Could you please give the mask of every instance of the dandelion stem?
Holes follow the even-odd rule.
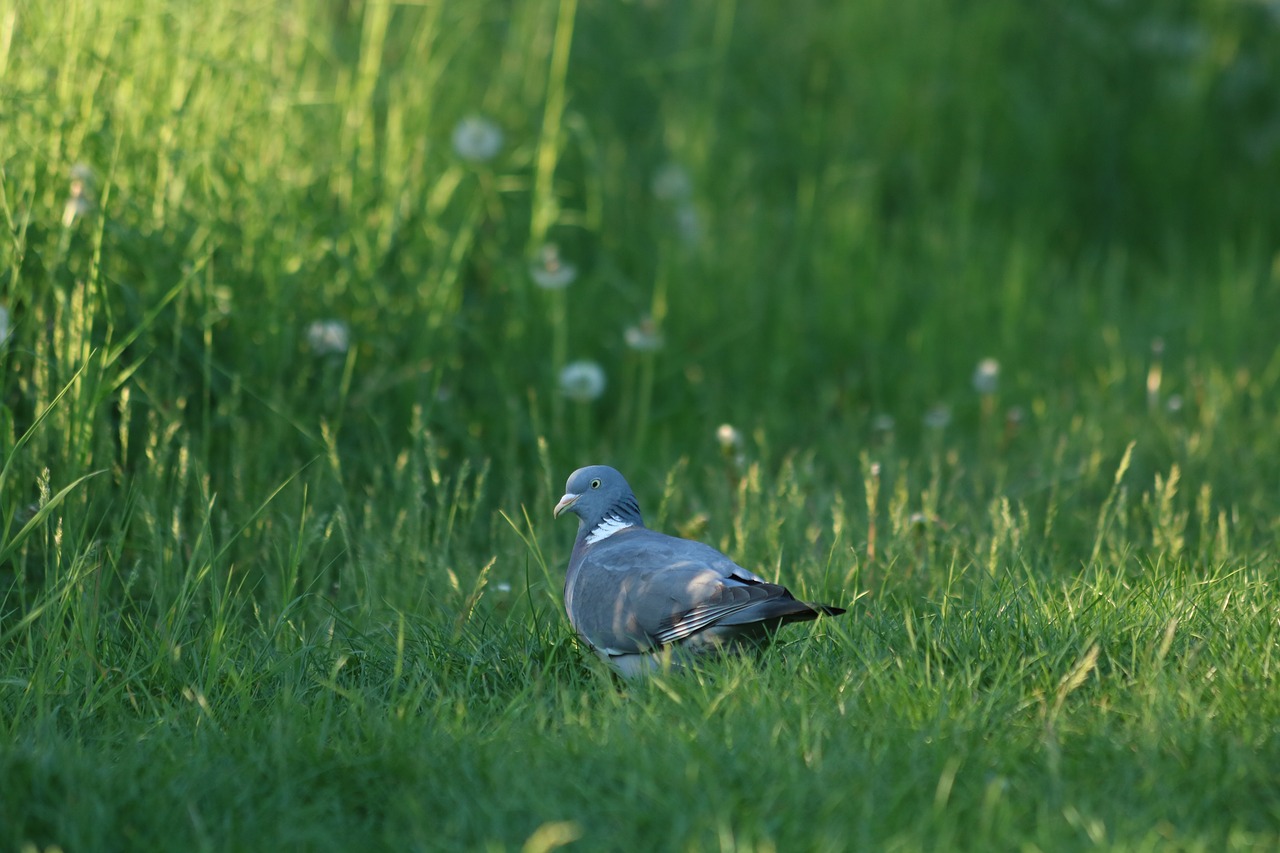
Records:
[[[574,440],[575,446],[582,447],[590,446],[590,419],[589,404],[585,402],[575,402],[574,406],[576,427],[576,435]]]
[[[650,408],[654,375],[655,371],[654,367],[655,355],[651,352],[641,355],[638,401],[636,420],[636,455],[639,456],[643,451],[647,435],[647,430],[650,414]]]
[[[638,455],[643,451],[647,435],[655,373],[655,353],[647,352],[642,356],[638,386],[635,450]],[[655,282],[650,317],[650,321],[655,332],[662,329],[667,309],[668,264],[664,261],[659,266]]]
[[[533,194],[530,240],[530,248],[542,245],[550,228],[558,215],[558,205],[554,196],[553,181],[560,145],[560,134],[565,102],[565,84],[576,13],[577,0],[561,0],[556,25],[555,39],[552,48],[547,84],[546,103],[537,153]]]
[[[568,337],[566,295],[565,290],[550,292],[551,300],[552,349],[552,375],[558,377],[568,361]],[[564,395],[555,393],[552,397],[552,435],[561,435],[564,427]]]

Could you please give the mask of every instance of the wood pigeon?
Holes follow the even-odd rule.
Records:
[[[577,536],[568,566],[564,594],[567,616],[578,635],[602,658],[626,678],[662,668],[665,659],[680,662],[702,653],[763,648],[781,624],[843,614],[844,608],[798,601],[785,587],[765,581],[708,545],[646,529],[635,496],[623,476],[612,467],[597,465],[577,469],[567,480],[566,492],[554,508],[554,517],[569,511],[580,518]]]

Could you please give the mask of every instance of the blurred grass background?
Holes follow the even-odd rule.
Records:
[[[1264,761],[1275,735],[1273,552],[1280,515],[1280,253],[1280,10],[1263,0],[787,3],[553,2],[10,2],[0,5],[0,581],[1,835],[5,844],[87,848],[274,845],[553,846],[578,833],[591,848],[615,844],[591,818],[602,794],[574,787],[612,755],[614,784],[662,815],[685,805],[718,763],[752,782],[727,728],[698,753],[696,721],[728,714],[770,744],[801,705],[800,739],[841,731],[843,764],[788,763],[762,784],[775,817],[744,816],[752,795],[672,820],[613,816],[643,846],[843,848],[858,814],[859,847],[1218,849],[1275,843],[1280,798]],[[651,690],[629,706],[589,672],[556,608],[570,534],[548,518],[567,473],[594,461],[615,464],[629,477],[653,526],[697,536],[817,597],[860,602],[849,622],[795,659]],[[523,786],[501,807],[492,800],[520,750],[565,790]],[[928,718],[993,766],[965,787],[957,754],[929,749]],[[831,695],[853,685],[867,726],[900,708],[882,739],[831,716]],[[852,767],[891,777],[888,808],[838,787]],[[561,386],[564,367],[585,359],[603,371],[603,392],[583,401]],[[1097,767],[1060,751],[1058,715],[1074,712]],[[207,779],[222,823],[195,806],[157,807],[164,790],[197,792]],[[1098,766],[1131,791],[1072,798]],[[685,775],[676,787],[642,755],[669,747]],[[1204,755],[1220,790],[1256,798],[1208,807]],[[960,714],[948,702],[990,691],[991,704]],[[408,777],[420,799],[379,796]],[[1035,717],[1003,743],[1008,715]],[[1141,739],[1158,723],[1180,747]],[[1129,700],[1132,732],[1107,712]],[[1214,671],[1235,688],[1201,694]],[[548,264],[572,282],[544,288]]]

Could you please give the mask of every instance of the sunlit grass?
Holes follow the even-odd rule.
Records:
[[[505,848],[662,849],[1268,849],[1280,842],[1275,555],[1280,457],[1275,105],[1280,33],[1262,4],[1051,4],[963,9],[933,0],[831,4],[516,3],[187,4],[145,0],[71,1],[0,8],[0,845],[16,849]],[[621,686],[574,642],[559,600],[572,532],[549,517],[568,472],[597,461],[623,469],[656,528],[704,540],[805,597],[851,606],[848,616],[787,629],[769,655]]]

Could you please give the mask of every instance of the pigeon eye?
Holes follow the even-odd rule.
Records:
[[[592,489],[596,489],[600,487],[601,483],[600,479],[597,478],[592,480],[590,485]]]

